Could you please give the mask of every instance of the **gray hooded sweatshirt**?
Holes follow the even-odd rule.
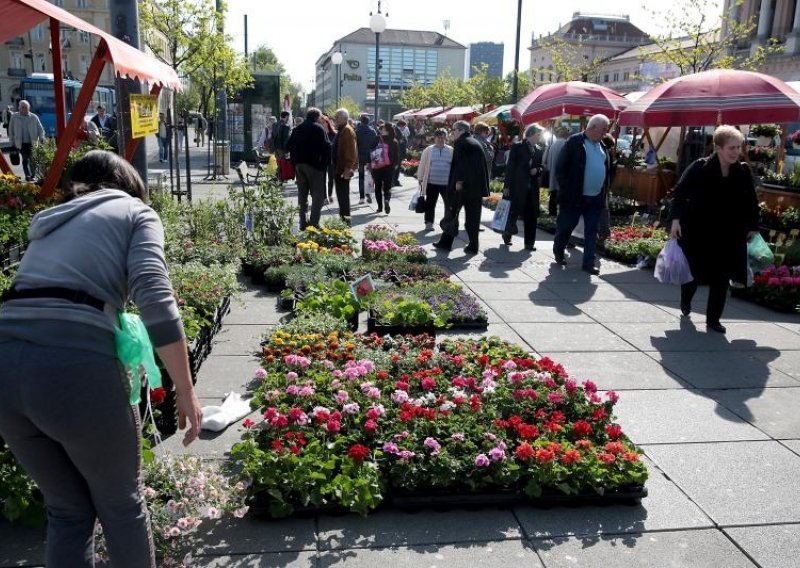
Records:
[[[115,354],[113,334],[116,312],[121,311],[129,298],[136,305],[155,347],[166,345],[184,337],[183,327],[170,282],[164,254],[164,232],[159,216],[141,201],[115,189],[102,189],[40,212],[34,217],[28,232],[30,242],[14,281],[14,287],[19,290],[47,287],[59,287],[85,292],[107,303],[105,313],[90,306],[55,298],[20,299],[6,302],[0,310],[0,340],[21,339],[45,345],[88,350],[111,355]]]

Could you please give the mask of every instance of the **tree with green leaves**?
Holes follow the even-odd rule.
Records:
[[[485,110],[488,105],[500,106],[506,99],[505,85],[503,79],[499,77],[490,77],[488,73],[489,67],[487,63],[482,63],[474,67],[475,73],[467,82],[474,95],[475,104],[481,105],[481,108]]]
[[[755,17],[743,22],[737,21],[730,13],[708,16],[719,3],[714,0],[682,0],[665,9],[651,12],[656,19],[664,23],[665,33],[651,38],[659,51],[647,54],[648,59],[657,63],[673,64],[683,76],[713,68],[733,68],[751,70],[759,70],[769,55],[783,50],[775,39],[771,39],[766,45],[758,46],[752,53],[749,49],[744,52],[737,49],[740,44],[749,46],[757,25]],[[740,8],[744,0],[737,0],[731,8]]]
[[[518,75],[518,97],[520,99],[533,89],[529,74],[525,72],[520,72]],[[513,89],[514,71],[510,71],[504,78],[505,98],[505,103],[508,104],[513,103]]]
[[[360,104],[352,98],[348,96],[344,96],[324,109],[325,114],[333,118],[335,111],[340,108],[344,108],[348,111],[351,118],[358,118],[361,111]]]
[[[415,81],[409,88],[401,92],[397,99],[401,106],[406,109],[421,109],[429,106],[430,96],[427,88],[420,81]]]
[[[575,40],[569,40],[559,35],[554,34],[539,41],[539,46],[548,53],[552,67],[531,69],[531,81],[534,87],[539,85],[553,82],[574,81],[598,82],[601,68],[608,58],[589,56],[590,50],[585,45],[582,36]],[[546,80],[537,79],[543,72],[547,78]]]

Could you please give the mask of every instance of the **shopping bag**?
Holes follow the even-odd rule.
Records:
[[[498,231],[505,231],[508,221],[511,205],[511,201],[505,198],[500,200],[495,211],[491,226],[492,229]]]
[[[426,210],[426,198],[424,194],[419,194],[414,211],[418,214],[424,214]]]
[[[12,150],[10,154],[10,159],[11,165],[16,166],[20,165],[20,154],[17,150]]]
[[[391,162],[389,156],[389,145],[383,142],[380,142],[375,149],[370,152],[371,168],[374,170],[390,166]]]
[[[284,181],[293,180],[295,177],[295,170],[293,165],[290,160],[284,157],[280,157],[278,161],[279,168],[278,169],[279,177],[280,181]]]
[[[415,212],[416,210],[417,203],[419,200],[420,196],[419,194],[415,194],[411,199],[409,203],[408,209]]]
[[[147,331],[139,315],[124,312],[119,315],[119,327],[115,327],[115,341],[117,356],[130,381],[131,389],[129,397],[130,404],[138,404],[141,399],[141,387],[145,378],[150,389],[154,389],[162,386],[160,370],[155,362],[153,347]]]
[[[374,191],[375,187],[374,184],[374,180],[371,173],[369,169],[365,169],[364,176],[364,182],[365,194],[370,196],[374,195]]]
[[[747,244],[748,262],[749,266],[753,269],[754,273],[757,273],[775,262],[775,258],[773,253],[766,242],[763,238],[760,233],[756,233],[753,239]]]
[[[688,261],[676,239],[670,239],[658,255],[655,268],[655,277],[659,282],[668,284],[679,285],[685,284],[690,282],[694,279],[691,273]]]

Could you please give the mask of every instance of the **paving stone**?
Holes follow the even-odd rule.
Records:
[[[648,459],[643,458],[651,475],[646,483],[649,495],[637,505],[620,505],[612,506],[537,508],[525,506],[515,507],[515,512],[526,535],[531,538],[633,533],[639,533],[651,531],[704,528],[713,526],[711,520],[693,503]]]
[[[511,269],[499,264],[488,266],[482,266],[478,269],[471,267],[461,270],[451,269],[456,276],[462,281],[466,283],[480,282],[501,283],[532,283],[531,277],[518,269]]]
[[[530,345],[538,352],[543,354],[563,352],[579,352],[594,351],[599,352],[622,351],[634,351],[635,348],[598,323],[539,323],[535,324],[525,323],[511,325],[513,329]]]
[[[798,334],[800,334],[800,323],[791,323],[778,321],[778,325],[785,328]]]
[[[728,335],[707,331],[703,322],[697,324],[683,317],[680,321],[673,323],[608,323],[607,327],[642,351],[656,351],[667,352],[684,351],[707,352],[737,352],[768,348],[786,348],[792,333],[772,324],[744,323],[727,323]]]
[[[438,545],[373,549],[358,549],[341,552],[329,552],[321,553],[318,560],[318,568],[373,568],[377,567],[396,568],[473,568],[477,566],[492,567],[509,567],[544,568],[532,546],[524,541],[512,540],[509,541]]]
[[[593,297],[592,301],[579,304],[581,310],[593,319],[601,323],[677,323],[677,316],[660,309],[653,305],[645,303],[632,301],[596,301]]]
[[[800,549],[800,525],[786,525],[761,526],[741,528],[728,528],[723,530],[763,568],[800,568],[800,556],[795,552]]]
[[[560,297],[571,302],[578,304],[582,304],[590,302],[597,302],[612,301],[619,302],[634,299],[618,287],[606,284],[599,280],[592,281],[568,283],[562,282],[554,283],[546,279],[542,281],[545,287],[550,289]]]
[[[213,557],[197,556],[191,565],[209,568],[317,568],[316,552],[286,552],[284,553],[271,553],[259,555],[248,555]]]
[[[568,283],[585,285],[594,282],[600,285],[602,281],[575,267],[563,267],[552,261],[544,264],[538,263],[525,263],[520,269],[535,280],[550,285],[554,284],[559,285],[563,283]],[[552,285],[550,289],[555,289]]]
[[[255,519],[247,517],[240,519],[232,519],[218,522],[206,521],[197,529],[200,542],[196,552],[203,555],[226,555],[259,554],[274,552],[299,551],[316,551],[316,541],[315,522],[313,518],[302,519],[298,518],[276,521]]]
[[[230,392],[237,392],[244,395],[253,384],[253,372],[259,365],[259,360],[251,356],[236,356],[216,355],[213,350],[211,355],[204,361],[199,371],[195,389],[198,398],[220,398]]]
[[[254,411],[247,416],[229,426],[221,432],[214,432],[202,430],[198,438],[187,447],[183,446],[182,441],[186,430],[181,430],[165,439],[156,448],[158,455],[168,454],[176,456],[185,454],[196,455],[211,459],[222,459],[226,457],[234,444],[240,441],[244,430],[241,425],[246,418],[257,420],[260,416],[260,412]],[[202,403],[213,402],[214,405],[220,405],[221,401],[206,401]]]
[[[491,300],[487,302],[490,308],[495,311],[501,319],[508,323],[582,322],[587,323],[592,321],[581,310],[565,300],[539,300],[535,302],[523,300]]]
[[[664,285],[654,280],[652,282],[620,283],[619,287],[634,297],[647,302],[655,302],[680,300],[680,288],[677,286]],[[693,300],[693,304],[701,305],[705,305],[707,300],[707,288],[700,287]]]
[[[792,451],[800,456],[800,439],[794,439],[792,440],[782,440],[781,443],[786,446]]]
[[[546,568],[629,568],[634,566],[638,568],[688,567],[697,568],[754,568],[754,564],[728,539],[718,530],[688,531],[652,533],[636,535],[590,537],[553,540],[534,540],[533,543]]]
[[[727,325],[728,322],[746,322],[763,321],[751,312],[742,308],[739,303],[735,303],[729,300],[725,308],[722,318],[723,324]],[[705,322],[706,301],[701,302],[695,301],[693,303],[691,316],[694,321],[696,326],[702,328]],[[673,301],[660,301],[653,305],[680,319],[682,315],[680,307],[680,302],[677,298]]]
[[[272,326],[258,325],[224,325],[213,341],[212,353],[215,355],[253,355],[259,348],[260,342],[265,333],[267,333]]]
[[[778,352],[774,350],[764,350],[764,352],[757,351],[753,353],[753,356],[762,360],[766,361],[770,368],[776,369],[800,381],[800,351],[793,351],[785,350]]]
[[[667,369],[695,388],[705,389],[724,388],[754,388],[792,386],[798,386],[798,382],[784,373],[768,365],[765,359],[778,356],[778,351],[770,349],[756,351],[686,352],[669,351],[650,353],[652,357]]]
[[[698,506],[720,525],[738,525],[800,522],[800,486],[797,482],[797,472],[800,467],[800,457],[776,441],[758,441],[754,442],[726,442],[705,444],[655,445],[645,447],[645,452]]]
[[[768,439],[766,435],[749,424],[743,419],[699,392],[680,389],[672,390],[629,391],[621,395],[615,407],[615,413],[626,434],[637,444],[757,440]]]
[[[369,547],[385,547],[410,546],[443,543],[496,541],[521,538],[520,528],[511,510],[484,509],[479,511],[456,510],[446,511],[428,511],[413,513],[391,510],[378,511],[367,518],[353,515],[345,516],[319,516],[318,521],[319,550],[333,550]]]
[[[0,567],[33,566],[43,566],[45,562],[45,542],[46,536],[44,528],[29,528],[9,523],[0,515]]]
[[[606,264],[610,261],[601,260],[601,270],[600,279],[611,284],[658,284],[666,288],[668,286],[658,283],[655,279],[652,271],[640,269],[633,267],[611,262],[609,270],[606,269]]]
[[[261,299],[249,299],[245,305],[235,300],[233,300],[230,313],[226,315],[223,321],[224,325],[242,324],[276,325],[288,319],[288,312],[277,310],[277,295],[272,295],[273,297]]]
[[[800,404],[800,385],[796,388],[738,389],[704,391],[708,395],[770,436],[777,439],[786,439],[796,437],[800,432],[800,415],[796,412]]]
[[[586,352],[582,353],[560,353],[554,357],[557,362],[562,363],[569,375],[581,381],[589,379],[596,383],[600,389],[606,390],[655,389],[663,389],[686,388],[687,384],[668,371],[646,354],[639,352]]]
[[[534,302],[542,301],[555,300],[560,298],[551,290],[534,282],[530,284],[508,283],[498,283],[470,282],[467,287],[477,296],[487,302],[498,300],[510,301],[519,300],[526,300]]]

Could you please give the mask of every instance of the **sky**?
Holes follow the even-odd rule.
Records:
[[[377,9],[377,0],[286,0],[279,2],[271,0],[228,0],[228,12],[225,31],[233,38],[235,49],[244,53],[244,14],[248,15],[248,45],[251,52],[260,45],[266,44],[273,50],[295,82],[301,83],[307,92],[311,89],[315,62],[337,40],[361,27],[368,27],[370,12]],[[518,1],[513,0],[382,0],[381,12],[387,15],[388,28],[436,31],[445,34],[444,22],[449,20],[449,30],[445,35],[466,46],[472,42],[489,41],[504,43],[504,75],[513,69]],[[538,36],[553,32],[571,19],[574,12],[598,14],[629,15],[632,23],[647,33],[656,34],[662,31],[656,18],[643,7],[644,2],[627,0],[522,0],[520,70],[529,68],[528,47],[533,33]],[[673,0],[649,0],[646,4],[655,9],[664,9],[673,4]],[[722,8],[712,8],[713,15],[718,14]]]

